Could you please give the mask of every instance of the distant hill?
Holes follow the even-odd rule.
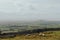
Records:
[[[1,25],[35,25],[33,24],[37,25],[38,23],[38,25],[43,24],[60,24],[60,21],[53,21],[41,20],[37,20],[33,21],[4,21],[0,22]]]

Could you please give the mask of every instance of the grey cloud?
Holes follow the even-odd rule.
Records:
[[[22,19],[24,20],[25,18],[26,20],[29,19],[35,19],[33,20],[38,19],[47,19],[45,20],[52,19],[53,17],[54,20],[58,18],[59,18],[58,21],[60,19],[60,14],[58,13],[60,13],[59,9],[60,11],[60,0],[0,0],[0,17],[3,21],[4,18],[8,20],[9,19],[15,19],[13,20],[19,19],[17,20]],[[59,15],[58,15],[58,14],[59,14]]]

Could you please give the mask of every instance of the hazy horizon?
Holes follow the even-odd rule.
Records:
[[[24,20],[22,21],[26,20],[24,21],[31,20],[55,20],[53,21],[57,20],[55,21],[60,21],[60,10],[59,12],[60,8],[60,0],[0,0],[0,21],[17,21],[20,20],[20,21]]]

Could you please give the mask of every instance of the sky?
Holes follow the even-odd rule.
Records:
[[[3,21],[6,20],[42,20],[40,19],[45,20],[60,20],[60,0],[0,0],[0,21],[3,20]]]

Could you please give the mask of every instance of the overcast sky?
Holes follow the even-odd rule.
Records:
[[[0,0],[0,20],[37,20],[41,19],[46,20],[60,20],[60,0]]]

